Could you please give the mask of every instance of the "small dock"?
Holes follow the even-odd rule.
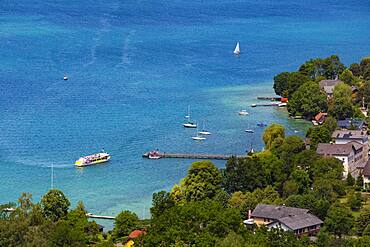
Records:
[[[279,106],[279,103],[265,103],[263,104],[252,104],[251,107],[270,107],[273,106],[271,107],[275,106]]]
[[[259,100],[266,100],[277,101],[281,101],[281,97],[272,97],[260,96],[256,98]]]
[[[91,213],[87,213],[86,216],[87,217],[89,218],[102,219],[114,220],[115,218],[116,217],[110,216],[95,215]]]
[[[237,155],[232,155],[212,154],[205,154],[185,153],[173,153],[159,152],[155,155],[158,156],[160,158],[172,158],[191,159],[204,159],[223,160],[227,160],[232,157],[245,157],[247,156]],[[147,152],[142,155],[144,159],[145,158],[149,158],[149,152]]]

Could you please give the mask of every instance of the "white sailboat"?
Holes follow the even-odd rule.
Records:
[[[187,113],[188,114],[184,117],[188,119],[190,118],[190,105],[188,105]]]
[[[204,137],[199,135],[199,133],[197,133],[197,135],[192,137],[193,140],[196,140],[201,141],[207,139]]]
[[[210,132],[205,129],[205,122],[203,122],[203,124],[202,131],[199,131],[198,134],[203,135],[211,135],[211,132]]]
[[[188,128],[197,128],[197,124],[194,122],[190,120],[190,106],[188,106],[188,113],[185,117],[187,120],[187,122],[183,124],[183,127]]]
[[[237,43],[233,53],[236,55],[240,55],[240,44],[238,41]]]

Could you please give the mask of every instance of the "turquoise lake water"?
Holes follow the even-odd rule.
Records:
[[[218,0],[190,1],[128,1],[108,0],[101,1],[1,0],[0,8],[0,203],[15,201],[23,191],[31,192],[36,200],[50,188],[51,167],[53,163],[55,187],[62,189],[74,204],[83,199],[88,211],[99,214],[114,215],[124,209],[135,211],[141,217],[149,217],[152,192],[165,189],[170,190],[186,173],[191,160],[163,159],[154,161],[142,159],[141,154],[155,148],[168,152],[185,152],[241,154],[252,144],[255,149],[262,149],[261,134],[263,130],[256,127],[257,121],[284,123],[289,134],[302,134],[307,124],[301,121],[288,120],[285,110],[270,107],[250,109],[249,104],[256,103],[256,96],[272,96],[272,76],[283,71],[292,71],[309,58],[338,54],[347,65],[370,54],[370,1],[313,1],[251,1],[247,0],[231,1]],[[188,104],[191,105],[191,116],[200,123],[206,120],[206,126],[213,134],[205,142],[195,142],[190,138],[196,132],[182,127]],[[100,151],[103,146],[112,156],[112,160],[106,164],[77,170],[72,164],[78,157]],[[237,40],[241,45],[242,55],[236,58],[232,53]],[[245,107],[251,115],[244,117],[237,116],[237,111]],[[244,132],[245,128],[255,128],[255,133],[251,135]],[[63,74],[68,74],[69,80],[63,81]],[[217,166],[222,167],[226,163],[218,161]]]

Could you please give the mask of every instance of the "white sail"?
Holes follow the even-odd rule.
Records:
[[[239,55],[240,53],[240,45],[238,41],[235,48],[235,49],[233,53],[236,55]]]

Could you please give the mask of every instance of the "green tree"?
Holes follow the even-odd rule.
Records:
[[[236,191],[243,191],[241,192],[249,191],[253,191],[257,188],[263,188],[267,182],[265,182],[266,178],[262,166],[259,162],[257,157],[252,157],[240,158],[232,157],[227,161],[225,169],[222,169],[222,179],[223,187],[228,193],[232,193]]]
[[[226,209],[216,202],[209,199],[206,199],[202,201],[191,202],[181,206],[177,205],[166,211],[166,213],[161,215],[153,220],[147,234],[144,239],[144,245],[149,246],[214,246],[217,240],[225,237],[231,232],[238,232],[241,227],[241,220],[238,210],[227,208]]]
[[[291,180],[289,180],[284,183],[283,191],[283,195],[285,199],[286,198],[292,195],[298,194],[299,188],[296,182]]]
[[[273,87],[275,91],[276,94],[281,96],[286,97],[288,96],[288,81],[290,74],[289,72],[284,72],[279,74],[274,77],[274,83]]]
[[[356,217],[355,224],[355,228],[358,235],[361,236],[365,229],[370,223],[370,208],[366,207],[365,207],[360,210],[360,214]]]
[[[295,91],[288,103],[288,110],[290,114],[295,115],[300,115],[308,119],[312,119],[317,113],[322,112],[326,112],[327,108],[328,108],[327,103],[327,98],[324,92],[322,92],[318,84],[314,82],[308,82],[299,87],[297,91]]]
[[[49,190],[41,199],[41,202],[40,202],[43,213],[45,217],[53,221],[57,221],[66,217],[70,204],[69,200],[67,198],[62,191],[55,189],[51,189],[53,190]]]
[[[299,68],[299,72],[314,79],[315,79],[322,76],[326,79],[334,79],[344,71],[345,67],[340,61],[339,57],[335,55],[322,59],[320,58],[312,59],[306,62]]]
[[[182,201],[186,202],[202,200],[206,198],[213,198],[221,189],[221,184],[222,180],[220,172],[217,168],[212,162],[208,161],[199,161],[193,163],[189,169],[187,176],[181,181],[179,185],[175,185],[172,191],[173,198],[177,198],[176,200],[178,203]]]
[[[355,180],[351,174],[352,173],[348,173],[346,180],[346,182],[348,186],[352,186],[355,185]]]
[[[340,204],[334,204],[329,208],[327,218],[326,216],[325,225],[326,229],[331,233],[341,238],[344,235],[348,234],[350,231],[354,223],[353,217],[350,210]]]
[[[152,204],[152,206],[150,210],[152,217],[157,217],[161,215],[164,211],[174,206],[175,204],[175,202],[172,197],[171,194],[165,191],[159,191],[161,192],[153,193]]]
[[[307,134],[308,134],[308,136],[311,140],[310,147],[312,150],[316,150],[319,143],[328,143],[332,140],[331,133],[328,129],[323,127],[324,126],[317,126],[310,128]]]
[[[325,64],[324,67],[326,70],[325,77],[329,79],[334,79],[340,75],[345,69],[345,67],[340,61],[339,57],[335,55],[333,55],[325,59],[324,64]]]
[[[348,195],[348,199],[347,203],[350,209],[354,211],[359,211],[362,206],[363,199],[361,195],[361,193],[352,191],[350,191]]]
[[[349,69],[352,73],[353,75],[357,77],[361,76],[361,74],[362,74],[360,65],[358,63],[354,63],[350,65]]]
[[[263,171],[265,180],[266,180],[266,184],[271,185],[275,188],[279,188],[279,187],[287,178],[288,174],[285,173],[283,160],[281,160],[275,155],[270,151],[266,151],[260,152],[255,156],[259,159],[256,161],[260,164]]]
[[[343,171],[343,166],[340,160],[337,159],[333,157],[328,158],[326,157],[321,157],[321,158],[315,161],[311,166],[309,171],[311,179],[314,180],[318,178],[329,179],[339,179],[339,181],[342,177]]]
[[[69,223],[64,220],[59,220],[54,225],[49,238],[49,246],[61,247],[65,247],[74,246],[79,247],[86,246],[85,241],[85,236],[84,232],[80,229],[79,228],[71,227]]]
[[[351,86],[356,85],[358,81],[358,80],[349,69],[345,69],[347,70],[344,70],[342,74],[339,77],[340,80]]]
[[[358,188],[363,188],[364,181],[362,176],[359,176],[356,181],[356,186],[360,187]]]
[[[213,200],[217,202],[222,206],[225,208],[227,208],[228,204],[228,202],[231,196],[225,191],[224,190],[220,190],[215,196],[213,199]]]
[[[310,187],[311,181],[308,173],[302,170],[294,170],[290,177],[291,180],[295,182],[298,188],[298,193],[302,194],[308,191]]]
[[[294,156],[305,150],[305,145],[303,141],[300,137],[296,136],[290,136],[285,139],[283,143],[277,147],[276,147],[271,151],[283,162],[283,166],[282,168],[284,173],[288,176],[293,170],[293,166]]]
[[[266,149],[270,149],[272,146],[272,145],[276,138],[281,137],[281,138],[285,138],[285,129],[282,125],[276,124],[272,124],[266,128],[263,134],[263,140],[265,144]]]
[[[329,115],[321,127],[328,130],[330,134],[331,135],[337,128],[337,121],[334,117],[330,116]]]
[[[296,92],[300,86],[308,82],[310,82],[310,78],[298,72],[294,72],[290,73],[287,83],[288,87],[287,88],[288,97],[291,98],[294,92]]]
[[[301,169],[305,171],[308,171],[311,166],[319,157],[314,150],[303,150],[303,151],[295,155],[294,156],[292,160],[293,164],[293,166],[299,169]]]
[[[352,102],[352,92],[351,87],[343,83],[339,83],[334,87],[333,96],[333,102],[330,108],[329,109],[329,113],[337,119],[341,119],[350,118],[352,117],[354,112]]]
[[[131,232],[137,228],[139,223],[139,219],[137,215],[127,210],[124,210],[126,211],[122,211],[120,214],[119,213],[115,219],[113,233],[113,237],[116,239],[126,236]]]
[[[363,79],[367,80],[370,79],[369,75],[370,69],[370,57],[366,57],[362,59],[360,63],[361,74],[363,78]]]

